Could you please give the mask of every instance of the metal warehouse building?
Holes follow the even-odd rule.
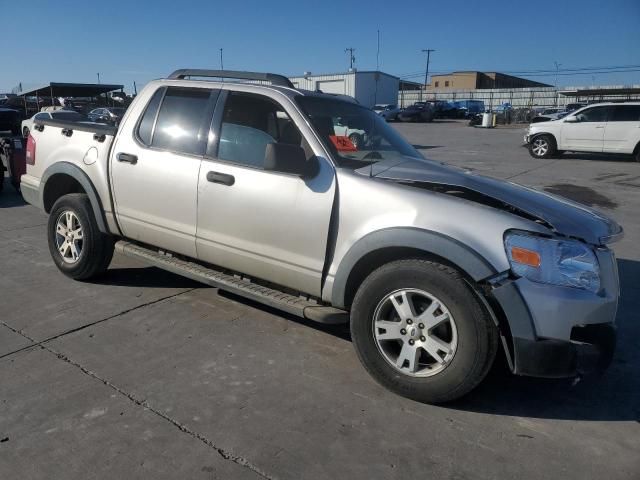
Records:
[[[348,95],[354,98],[362,105],[370,108],[377,104],[397,104],[399,85],[399,78],[379,71],[351,71],[346,73],[327,74],[315,75],[309,74],[299,77],[291,77],[290,79],[296,88],[314,91],[320,90],[325,93]]]

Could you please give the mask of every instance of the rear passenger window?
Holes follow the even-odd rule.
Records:
[[[240,164],[259,168],[263,168],[266,146],[271,143],[284,143],[296,145],[301,145],[302,137],[294,123],[280,105],[266,97],[258,95],[232,92],[226,102],[221,128],[218,158],[224,160]]]
[[[139,138],[145,145],[150,146],[151,144],[154,123],[158,108],[164,92],[165,88],[160,88],[155,93],[148,104],[140,122],[137,133]]]
[[[183,153],[196,154],[202,154],[204,147],[204,131],[201,133],[211,93],[209,89],[169,87],[161,104],[153,134],[151,145],[156,148],[166,149]]]
[[[612,107],[612,112],[611,117],[608,121],[619,122],[640,122],[640,105],[621,105]]]

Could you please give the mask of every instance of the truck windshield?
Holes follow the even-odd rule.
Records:
[[[388,125],[385,120],[371,110],[354,103],[324,97],[304,96],[298,96],[296,100],[325,145],[330,151],[338,166],[356,169],[379,161],[400,159],[405,156],[423,159],[421,155],[393,128]]]

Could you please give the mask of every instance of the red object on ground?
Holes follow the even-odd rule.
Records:
[[[332,142],[338,151],[343,151],[354,152],[358,151],[357,147],[355,146],[347,136],[342,136],[330,135],[329,137]]]

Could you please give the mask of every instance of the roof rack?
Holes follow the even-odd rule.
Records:
[[[224,70],[192,69],[179,69],[170,74],[168,79],[184,79],[187,77],[205,77],[224,78],[250,80],[265,81],[269,82],[273,85],[295,88],[289,79],[285,76],[276,74],[238,71]]]

